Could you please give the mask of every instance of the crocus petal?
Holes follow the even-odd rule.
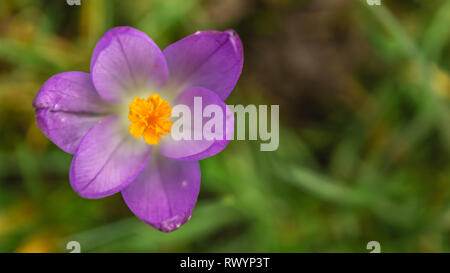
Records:
[[[124,127],[119,125],[119,117],[112,115],[105,118],[95,125],[86,135],[82,140],[74,156],[70,170],[70,181],[73,188],[80,196],[87,198],[101,198],[118,192],[128,185],[136,178],[146,165],[150,157],[150,152],[151,146],[142,141],[133,138]]]
[[[169,232],[178,228],[190,218],[199,193],[201,177],[199,163],[197,162],[188,162],[176,161],[160,156],[154,155],[144,170],[135,181],[122,191],[123,198],[128,206],[135,215],[143,221],[160,230],[165,232]]]
[[[174,88],[178,88],[180,91],[193,86],[201,86],[209,89],[217,93],[222,100],[226,99],[234,87],[241,73],[243,65],[243,46],[237,34],[233,30],[228,30],[224,32],[212,31],[200,31],[181,40],[165,48],[163,52],[166,57],[170,75],[170,85]]]
[[[44,134],[58,146],[67,153],[73,154],[77,148],[81,139],[95,123],[105,116],[108,111],[108,105],[100,98],[92,84],[89,74],[82,72],[65,72],[53,76],[41,87],[33,102],[33,107],[35,108],[37,124]]]
[[[91,70],[93,82],[100,96],[106,100],[116,102],[125,96],[154,88],[160,88],[166,83],[168,76],[168,70],[165,58],[158,46],[144,33],[131,27],[117,27],[110,30],[100,39],[95,48],[91,61]]]
[[[225,148],[234,133],[234,116],[228,107],[217,94],[207,89],[200,87],[192,87],[182,92],[175,101],[175,105],[179,104],[189,106],[191,114],[191,128],[185,128],[190,136],[190,140],[180,139],[174,138],[175,132],[173,132],[164,138],[160,145],[160,152],[165,156],[177,160],[189,161],[200,160],[215,155]],[[203,117],[202,113],[208,105],[216,105],[222,112],[222,119],[220,120],[222,125],[222,133],[220,139],[207,139],[205,134],[203,134],[203,127],[212,117]],[[194,98],[201,98],[202,104],[200,108],[194,109]],[[195,139],[196,132],[202,136],[200,140]],[[200,126],[195,126],[196,121],[201,120]],[[173,126],[171,130],[176,130]]]

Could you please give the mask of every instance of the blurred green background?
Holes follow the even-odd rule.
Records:
[[[66,243],[73,240],[81,242],[81,252],[190,252],[367,252],[366,243],[373,240],[381,242],[381,252],[450,252],[450,0],[382,0],[382,6],[368,6],[365,0],[163,0],[135,1],[81,0],[81,6],[68,6],[66,1],[2,0],[0,4],[0,252],[67,252]],[[236,88],[227,100],[229,104],[280,104],[280,148],[273,152],[260,152],[258,141],[232,141],[220,155],[201,161],[202,185],[198,203],[190,221],[177,231],[168,234],[162,233],[139,221],[124,204],[120,194],[99,200],[82,199],[70,188],[68,176],[71,157],[49,142],[36,126],[31,102],[41,85],[53,74],[72,70],[89,71],[90,56],[97,40],[110,28],[119,25],[129,25],[146,32],[161,48],[197,30],[234,28],[239,34],[245,47],[244,71]]]

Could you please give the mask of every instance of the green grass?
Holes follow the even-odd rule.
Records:
[[[341,8],[352,23],[344,23],[344,29],[353,31],[361,41],[356,47],[365,54],[345,79],[349,82],[345,100],[361,102],[352,106],[323,93],[316,100],[330,106],[317,105],[326,118],[293,115],[301,101],[285,104],[277,99],[279,90],[260,92],[258,82],[266,76],[253,72],[258,60],[250,51],[263,49],[264,54],[276,54],[274,47],[266,47],[292,11],[298,10],[313,14],[308,5],[327,1],[248,1],[248,6],[235,5],[241,16],[219,19],[210,14],[215,1],[183,1],[179,0],[129,1],[82,0],[82,7],[68,7],[63,1],[1,1],[0,8],[0,199],[0,251],[49,251],[66,252],[65,243],[74,240],[80,241],[82,251],[141,252],[173,251],[232,252],[254,251],[259,252],[366,252],[367,241],[380,241],[382,252],[450,252],[450,62],[450,2],[445,0],[425,1],[384,1],[380,7],[366,5],[362,0],[350,1]],[[36,126],[31,102],[39,87],[53,74],[70,70],[88,71],[91,52],[98,38],[109,28],[117,25],[130,25],[145,31],[162,47],[200,29],[236,29],[244,42],[246,56],[243,75],[228,102],[234,104],[280,104],[280,146],[276,152],[260,152],[258,142],[234,141],[219,155],[202,161],[202,185],[198,203],[190,221],[177,231],[168,234],[157,231],[136,219],[118,195],[98,200],[81,199],[69,186],[68,174],[71,158],[46,139]],[[285,77],[302,73],[293,69]],[[322,74],[312,76],[323,81]]]

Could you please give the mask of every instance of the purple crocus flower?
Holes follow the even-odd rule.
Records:
[[[169,134],[171,125],[171,105],[181,104],[192,106],[194,97],[202,97],[203,108],[211,104],[218,105],[227,113],[224,117],[224,134],[232,134],[234,129],[234,119],[224,101],[232,91],[241,73],[243,64],[243,47],[237,34],[230,30],[224,32],[212,31],[199,31],[169,46],[162,51],[145,33],[130,27],[117,27],[108,31],[98,42],[92,56],[89,73],[71,71],[54,75],[40,89],[33,102],[38,126],[50,140],[66,152],[74,155],[70,170],[70,180],[72,188],[81,196],[87,198],[100,198],[120,192],[131,211],[140,219],[158,229],[167,232],[175,230],[190,218],[199,193],[201,176],[198,160],[212,156],[224,149],[228,142],[224,136],[223,140],[173,140]]]

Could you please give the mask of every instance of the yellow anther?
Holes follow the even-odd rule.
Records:
[[[134,98],[129,107],[129,114],[128,118],[131,122],[129,129],[129,132],[136,138],[140,138],[143,136],[145,141],[149,144],[156,145],[162,140],[161,136],[170,132],[170,129],[173,124],[169,119],[171,115],[172,108],[170,107],[168,102],[160,98],[160,96],[156,94],[152,94],[147,99],[139,98]]]

